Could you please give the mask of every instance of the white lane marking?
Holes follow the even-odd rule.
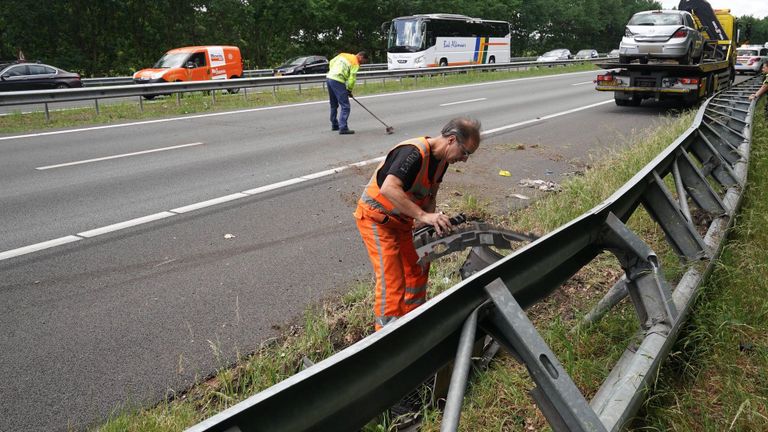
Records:
[[[211,206],[223,203],[242,198],[249,196],[243,193],[236,193],[217,198],[173,209],[170,210],[171,213],[181,214]]]
[[[161,212],[158,213],[126,221],[79,233],[77,235],[84,238],[91,238],[100,235],[147,223],[173,216],[176,214],[169,212]]]
[[[65,167],[89,163],[120,158],[133,156],[165,151],[182,148],[201,145],[204,143],[200,142],[195,142],[197,143],[192,143],[155,149],[142,151],[123,154],[90,159],[54,165],[43,166],[34,168],[37,170],[46,170],[56,168]]]
[[[571,84],[573,86],[583,85],[588,84],[594,84],[594,82],[592,81],[586,81],[588,82],[584,82]]]
[[[560,112],[521,122],[504,126],[497,128],[489,130],[483,132],[482,135],[491,134],[502,131],[525,125],[543,121],[549,119],[561,116],[588,109],[613,102],[613,99],[611,99],[606,101],[600,102],[569,110]]]
[[[315,179],[332,175],[352,168],[365,166],[383,161],[385,156],[374,158],[302,176],[209,200],[138,218],[79,233],[75,236],[69,236],[11,250],[0,252],[0,261],[54,247],[63,244],[108,233],[170,217],[177,216],[195,210],[226,202],[230,202],[242,198],[259,194]],[[528,124],[584,110],[608,103],[613,102],[611,98],[610,100],[544,116],[538,118],[493,129],[482,132],[481,135],[486,135]]]
[[[56,135],[126,127],[206,118],[247,113],[317,105],[324,104],[328,104],[327,100],[275,106],[254,108],[242,110],[203,114],[181,117],[168,118],[121,124],[107,125],[65,130],[45,132],[12,136],[0,137],[0,141]],[[470,84],[448,87],[442,87],[363,96],[357,97],[357,99],[363,99],[398,96],[403,95],[476,87],[527,81],[531,80],[561,78],[576,75],[589,74],[593,74],[597,71],[586,71],[584,72],[576,72],[564,74],[540,76]]]
[[[479,99],[475,99],[460,101],[442,104],[438,105],[442,107],[454,105],[474,102],[487,100],[487,98],[477,98]]]
[[[82,238],[72,235],[67,236],[22,247],[5,251],[0,253],[0,261],[35,252],[46,249],[81,240]]]

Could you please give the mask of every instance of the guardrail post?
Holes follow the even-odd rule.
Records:
[[[300,96],[302,93],[302,86],[300,82],[298,85],[298,92]]]
[[[652,180],[642,197],[642,203],[649,214],[663,230],[669,242],[678,254],[689,260],[698,260],[708,256],[708,252],[701,235],[696,231],[696,227],[684,217],[683,213],[657,172],[654,170]]]
[[[212,105],[215,105],[216,103],[216,90],[211,90]]]
[[[619,261],[627,280],[628,293],[635,307],[642,328],[646,330],[660,323],[666,323],[671,326],[678,317],[678,311],[672,298],[671,291],[661,272],[656,254],[634,233],[611,212],[606,219],[603,233],[602,246],[614,254]]]
[[[143,103],[143,98],[142,96],[138,96],[138,99],[140,108],[140,112],[142,113],[144,112]]]
[[[247,101],[248,101],[247,91],[247,87],[244,87],[242,88],[243,92],[244,100]]]
[[[177,106],[181,106],[181,93],[177,92],[176,94],[176,98]]]
[[[458,430],[462,404],[466,388],[472,357],[472,353],[476,334],[478,314],[478,309],[475,309],[466,320],[462,330],[455,360],[442,420],[441,425],[441,432],[453,432]]]
[[[95,108],[97,116],[100,115],[99,101],[98,99],[94,99],[95,104]]]
[[[495,307],[491,309],[488,325],[483,324],[483,329],[510,352],[515,358],[526,366],[531,377],[537,385],[530,393],[554,431],[585,432],[589,431],[606,432],[605,428],[582,394],[528,318],[524,311],[501,279],[498,278],[484,287]]]
[[[45,113],[46,123],[50,123],[50,116],[48,103],[44,103],[44,109]]]

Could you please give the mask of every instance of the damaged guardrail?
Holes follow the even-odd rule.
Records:
[[[614,431],[622,429],[637,411],[649,385],[672,346],[694,302],[700,284],[713,267],[740,203],[746,182],[754,103],[747,99],[761,84],[755,77],[706,101],[698,112],[693,125],[608,199],[564,226],[524,246],[444,292],[401,319],[340,352],[192,427],[188,431],[356,431],[455,358],[455,364],[441,431],[457,430],[467,377],[472,344],[488,334],[526,366],[536,386],[530,393],[554,431]],[[554,293],[569,278],[604,251],[612,252],[626,273],[587,319],[595,321],[623,296],[629,296],[636,309],[639,325],[638,342],[627,348],[590,403],[584,397],[526,315],[524,309]],[[663,261],[624,223],[642,206],[659,227],[688,270],[674,288],[663,278]],[[483,239],[480,235],[469,243],[493,244],[502,234]]]

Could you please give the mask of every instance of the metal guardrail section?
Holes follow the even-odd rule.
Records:
[[[201,91],[232,90],[244,88],[281,86],[303,84],[321,84],[325,82],[325,74],[312,74],[291,76],[247,78],[150,84],[115,86],[88,87],[73,89],[0,92],[0,106],[53,103],[135,96],[143,96]],[[500,70],[534,66],[549,66],[600,61],[600,58],[590,60],[570,60],[543,63],[525,62],[456,66],[416,69],[369,71],[360,71],[357,76],[358,80],[398,78],[437,75],[481,70]]]
[[[81,80],[84,86],[88,87],[112,85],[125,85],[134,84],[132,76],[122,76],[120,77],[108,77],[88,78],[84,78]],[[243,77],[248,78],[269,76],[273,75],[274,69],[259,69],[257,70],[243,70]],[[381,63],[379,64],[366,64],[361,66],[361,70],[372,70],[387,69],[387,63]]]
[[[523,247],[439,295],[405,317],[323,361],[190,428],[189,431],[356,431],[457,356],[441,430],[456,430],[467,379],[469,345],[488,333],[527,367],[536,385],[531,395],[555,431],[613,431],[621,429],[636,412],[644,396],[644,392],[671,347],[691,307],[702,279],[708,274],[723,245],[726,233],[740,204],[746,180],[754,105],[747,98],[760,85],[756,78],[714,96],[701,107],[691,127],[603,203],[551,233]],[[524,309],[549,295],[604,250],[614,253],[626,273],[613,292],[627,292],[637,310],[640,344],[629,346],[589,404],[526,316]],[[663,277],[662,264],[654,252],[624,224],[641,205],[666,234],[666,239],[687,265],[687,271],[674,289]],[[702,215],[707,215],[708,227],[695,226]]]

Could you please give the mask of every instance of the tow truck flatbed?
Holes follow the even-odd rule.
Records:
[[[729,60],[724,60],[720,61],[705,61],[699,64],[693,65],[684,65],[676,63],[663,62],[645,63],[647,64],[637,63],[620,63],[616,62],[596,63],[599,68],[608,70],[613,69],[622,69],[630,71],[648,72],[671,71],[684,74],[687,73],[705,73],[727,69],[729,66]]]

